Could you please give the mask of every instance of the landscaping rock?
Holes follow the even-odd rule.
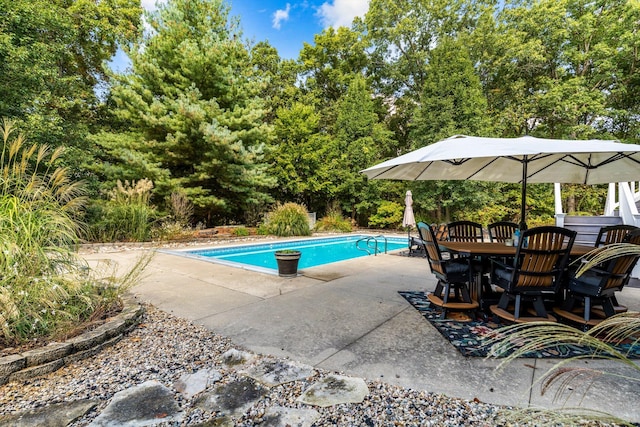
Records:
[[[220,372],[214,369],[203,369],[191,374],[184,374],[178,379],[174,385],[175,389],[187,398],[190,398],[206,389],[207,387],[220,380],[222,376]]]
[[[207,411],[216,412],[221,412],[225,415],[240,416],[256,402],[267,393],[267,389],[258,384],[253,378],[243,377],[239,379],[216,387],[214,391],[205,393],[194,401],[194,406]]]
[[[271,387],[306,378],[314,375],[315,371],[311,366],[296,362],[272,360],[265,359],[255,366],[252,367],[246,371],[247,375],[265,385]]]
[[[278,406],[269,408],[265,411],[265,415],[263,418],[263,422],[259,425],[266,427],[289,427],[293,426],[298,427],[310,427],[320,418],[320,414],[315,409],[295,409]]]
[[[157,381],[151,380],[126,390],[116,393],[111,402],[104,410],[90,425],[97,427],[113,427],[125,425],[132,427],[150,426],[160,422],[167,423],[173,422],[178,423],[182,420],[182,414],[170,390]]]
[[[71,343],[61,343],[53,342],[45,346],[32,350],[24,352],[23,355],[26,359],[27,368],[48,363],[55,360],[60,359],[67,355],[71,352],[73,347]]]
[[[361,403],[369,393],[368,387],[363,379],[336,375],[330,375],[313,385],[300,396],[297,400],[302,403],[322,407],[326,407],[343,403]]]
[[[23,355],[17,354],[5,356],[0,358],[0,377],[5,377],[12,373],[20,370],[26,368],[26,359]]]
[[[241,351],[236,349],[231,349],[223,353],[221,357],[224,363],[229,366],[233,366],[245,364],[254,359],[254,355],[245,351]]]
[[[93,400],[79,400],[74,402],[53,404],[45,407],[13,414],[6,416],[0,416],[0,425],[4,426],[21,427],[30,427],[34,426],[45,427],[65,427],[84,415],[96,406],[99,401]]]

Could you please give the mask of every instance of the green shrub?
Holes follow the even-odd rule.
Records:
[[[276,206],[274,210],[266,215],[265,226],[268,233],[281,237],[294,236],[307,236],[312,234],[309,226],[308,213],[304,206],[294,203],[284,203],[286,204]]]
[[[85,202],[81,184],[69,181],[66,168],[55,167],[56,160],[62,153],[61,149],[51,152],[44,146],[28,145],[22,136],[12,137],[12,123],[4,121],[2,128],[3,146],[0,155],[0,278],[0,347],[17,345],[43,336],[62,337],[80,323],[119,308],[119,295],[127,288],[114,281],[113,274],[104,275],[104,279],[96,277],[74,251],[80,226],[75,216]]]
[[[262,223],[257,227],[256,234],[262,236],[267,235],[269,234],[269,230],[267,225],[266,223]]]
[[[352,230],[352,226],[350,221],[342,216],[340,212],[334,211],[335,212],[330,212],[316,223],[315,228],[316,231],[328,231],[351,232]]]
[[[373,228],[396,228],[401,225],[403,217],[403,206],[396,202],[383,201],[378,208],[376,213],[369,218],[369,226]]]
[[[240,237],[249,236],[249,230],[245,227],[241,227],[243,226],[235,228],[232,230],[232,234],[237,237]]]

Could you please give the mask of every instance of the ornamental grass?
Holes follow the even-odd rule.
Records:
[[[70,181],[66,167],[58,166],[63,150],[28,143],[22,135],[15,135],[12,122],[4,119],[0,132],[3,143],[0,154],[0,348],[16,346],[38,339],[59,339],[77,329],[79,325],[119,309],[121,293],[132,284],[146,261],[141,261],[136,270],[121,279],[110,273],[92,271],[76,252],[81,223],[77,217],[86,201],[81,183]]]

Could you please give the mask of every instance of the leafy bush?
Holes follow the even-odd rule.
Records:
[[[396,202],[383,201],[378,208],[376,214],[375,214],[369,218],[369,226],[375,228],[395,228],[400,226],[402,222],[404,209],[403,206]]]
[[[108,192],[109,200],[97,202],[93,207],[92,217],[93,219],[89,235],[90,240],[106,242],[121,241],[144,241],[150,239],[152,222],[156,219],[158,215],[156,210],[150,203],[151,190],[153,189],[153,183],[147,179],[143,179],[136,182],[118,181],[116,187]]]
[[[295,236],[307,236],[312,234],[309,226],[308,213],[304,206],[294,203],[286,203],[281,205],[277,205],[275,209],[266,215],[265,222],[265,226],[268,234],[273,234],[280,237]]]
[[[328,231],[351,232],[352,230],[352,226],[350,221],[342,216],[341,213],[337,211],[329,212],[322,218],[316,223],[315,228],[318,231]]]
[[[240,237],[249,236],[249,230],[245,227],[237,227],[232,230],[232,234],[235,236]]]
[[[264,236],[269,234],[269,230],[266,224],[267,223],[262,223],[257,227],[256,234],[259,235]]]
[[[95,277],[74,251],[80,226],[75,217],[84,203],[82,185],[69,181],[66,168],[55,167],[55,163],[62,153],[61,149],[51,151],[45,146],[28,145],[22,136],[12,137],[12,123],[5,121],[2,127],[3,146],[0,155],[0,278],[0,347],[17,345],[42,336],[63,336],[82,322],[119,307],[119,295],[126,287],[119,288],[111,273],[105,280]]]

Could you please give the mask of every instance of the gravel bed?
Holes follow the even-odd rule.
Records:
[[[185,415],[182,425],[197,425],[211,420],[220,414],[205,412],[192,406],[194,398],[186,399],[174,389],[174,383],[181,375],[205,368],[214,368],[222,374],[219,384],[239,377],[238,368],[225,365],[221,355],[232,348],[243,350],[228,339],[148,305],[141,324],[115,345],[107,348],[92,358],[74,363],[46,376],[21,383],[11,383],[0,386],[0,414],[42,407],[49,404],[84,399],[98,399],[102,401],[95,409],[72,425],[85,426],[101,412],[115,393],[148,380],[158,380],[174,392],[176,401]],[[423,391],[406,389],[377,381],[368,381],[369,395],[362,403],[337,405],[325,408],[313,407],[321,414],[314,426],[462,426],[529,425],[506,421],[501,407],[476,401],[469,401]],[[235,425],[242,426],[260,425],[267,407],[310,408],[295,401],[306,388],[329,373],[317,369],[312,377],[271,388],[268,394],[240,417],[234,418]],[[270,356],[258,355],[251,364],[267,358],[278,360]],[[531,425],[540,425],[541,419],[537,418]]]

